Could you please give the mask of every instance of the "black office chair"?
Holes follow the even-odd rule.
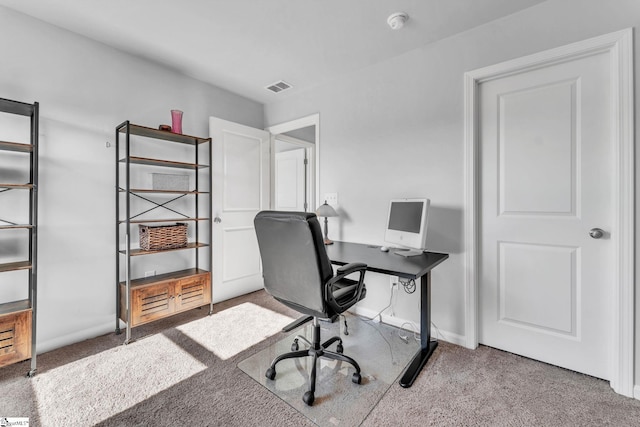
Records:
[[[335,276],[324,246],[320,225],[314,213],[296,212],[262,211],[255,218],[254,222],[262,261],[265,290],[283,304],[299,312],[313,317],[313,336],[308,350],[298,350],[298,336],[294,341],[291,352],[277,356],[265,374],[268,379],[273,380],[276,374],[276,364],[285,359],[312,356],[313,361],[308,390],[302,398],[307,405],[312,405],[314,400],[317,361],[319,357],[347,362],[355,368],[355,372],[352,376],[352,383],[361,384],[361,369],[355,360],[343,354],[342,338],[335,336],[321,344],[319,319],[331,319],[342,313],[365,296],[366,289],[363,281],[367,265],[360,263],[352,263],[339,268]],[[345,277],[354,273],[360,273],[357,281]],[[337,341],[336,352],[326,349]]]

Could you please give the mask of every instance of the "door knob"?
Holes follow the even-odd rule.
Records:
[[[604,236],[604,232],[602,229],[598,228],[592,228],[589,232],[590,237],[594,238],[595,239],[599,239],[603,237]]]
[[[218,224],[222,222],[222,219],[219,217],[215,217],[214,219],[214,223]]]

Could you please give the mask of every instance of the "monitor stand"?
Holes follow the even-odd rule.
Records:
[[[403,249],[396,249],[394,253],[401,256],[405,257],[409,257],[421,255],[423,254],[423,250]]]

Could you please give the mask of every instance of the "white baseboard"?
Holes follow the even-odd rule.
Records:
[[[640,400],[640,385],[635,385],[633,393],[633,397],[638,400]]]
[[[432,323],[431,328],[431,337],[464,347],[466,340],[465,336],[440,329],[435,329]],[[407,330],[413,332],[411,328],[407,327],[407,323],[413,323],[413,322],[394,316],[390,316],[382,313],[381,317],[382,323]],[[353,313],[367,318],[371,318],[377,314],[377,312],[369,309],[355,306],[348,310]],[[419,330],[419,325],[416,326]]]
[[[42,342],[38,342],[36,346],[37,354],[41,354],[52,350],[76,343],[102,335],[115,332],[115,326],[113,321],[65,335],[56,337]],[[124,341],[124,334],[123,336],[123,343]]]

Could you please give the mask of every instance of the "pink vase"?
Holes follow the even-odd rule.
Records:
[[[179,110],[171,110],[172,124],[172,132],[175,133],[181,134],[182,132],[182,120],[183,112]]]

